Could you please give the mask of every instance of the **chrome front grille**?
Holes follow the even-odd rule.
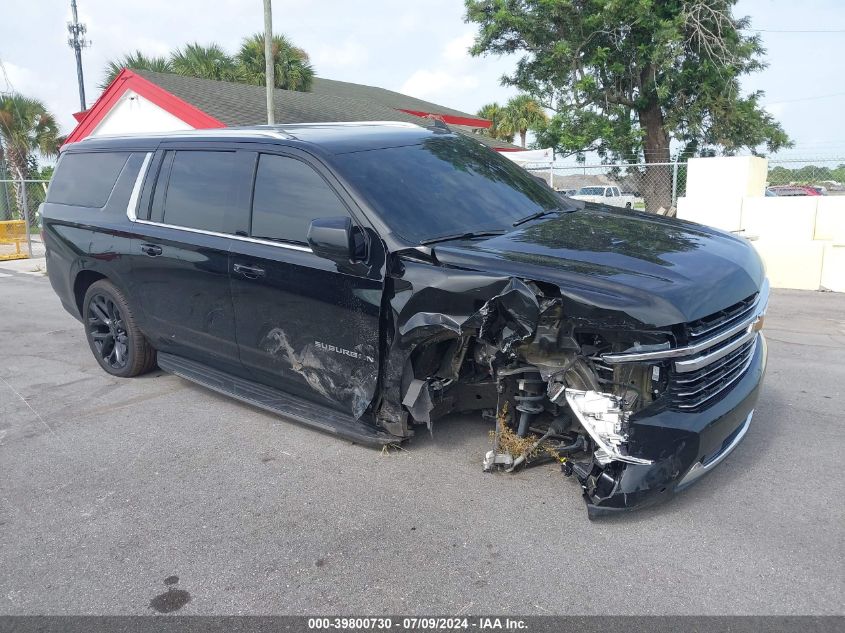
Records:
[[[693,410],[706,406],[728,390],[746,373],[753,359],[759,335],[758,331],[768,303],[768,281],[765,281],[759,292],[723,310],[685,325],[688,342],[685,346],[656,351],[640,352],[634,351],[606,354],[601,357],[608,364],[629,363],[651,363],[668,361],[672,363],[665,394],[671,407],[680,410]]]
[[[690,341],[694,342],[719,333],[733,324],[748,318],[754,312],[759,293],[755,293],[744,300],[726,309],[687,324],[687,330]]]
[[[719,359],[697,370],[685,373],[675,372],[669,381],[668,394],[671,404],[676,408],[684,410],[692,410],[700,408],[728,389],[743,376],[751,364],[757,344],[757,333],[755,331],[752,337]]]

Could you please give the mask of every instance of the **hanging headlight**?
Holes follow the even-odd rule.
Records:
[[[596,461],[603,465],[615,460],[635,464],[653,464],[651,460],[625,455],[627,439],[624,429],[628,414],[622,408],[621,399],[614,395],[595,391],[584,391],[561,386],[557,393],[552,396],[551,400],[560,404],[562,395],[577,419],[599,447],[594,454]]]

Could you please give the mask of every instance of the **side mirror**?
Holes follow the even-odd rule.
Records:
[[[353,224],[349,217],[332,217],[330,218],[318,218],[311,221],[307,235],[307,240],[313,252],[318,256],[335,262],[339,264],[348,263],[352,260],[361,259],[364,255],[366,250],[363,235]]]

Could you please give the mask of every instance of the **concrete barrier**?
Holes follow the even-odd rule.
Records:
[[[817,212],[814,239],[819,240],[833,240],[841,243],[845,243],[845,196],[824,196],[822,197],[817,197]]]
[[[818,197],[781,197],[745,198],[742,203],[741,225],[745,234],[764,240],[787,241],[813,241],[815,234]]]
[[[688,163],[686,195],[678,199],[677,214],[679,218],[707,225],[744,236],[750,240],[764,261],[772,287],[815,290],[822,289],[845,293],[845,196],[764,197],[764,190],[767,173],[767,160],[755,157],[693,158]]]
[[[710,226],[731,232],[741,231],[742,227],[742,212],[743,198],[738,196],[730,198],[715,197],[707,198],[700,198],[682,197],[678,199],[677,212],[678,218]]]
[[[845,292],[845,241],[840,242],[832,242],[825,245],[820,284],[823,289],[838,292]]]
[[[771,286],[775,288],[788,288],[793,289],[816,290],[820,288],[822,276],[822,269],[825,253],[825,243],[820,241],[799,241],[764,239],[759,239],[751,242],[763,259]]]

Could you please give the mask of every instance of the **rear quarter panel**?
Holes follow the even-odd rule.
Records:
[[[52,286],[66,309],[77,318],[81,318],[74,291],[75,282],[82,271],[95,272],[111,280],[118,288],[126,289],[131,238],[131,226],[127,214],[127,205],[144,155],[139,153],[132,155],[121,172],[105,205],[101,208],[94,208],[55,203],[50,201],[49,194],[42,210],[42,222],[46,254],[47,272]]]

